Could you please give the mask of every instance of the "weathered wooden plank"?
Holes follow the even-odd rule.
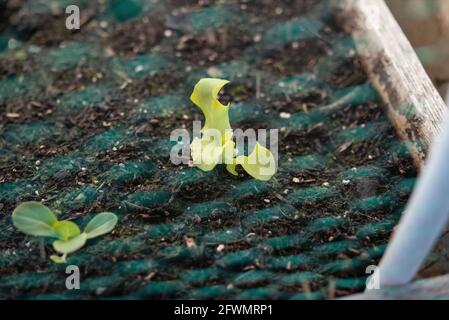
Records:
[[[401,138],[407,141],[415,162],[418,168],[422,167],[429,147],[435,135],[439,132],[441,123],[447,112],[447,107],[430,80],[406,37],[383,0],[337,0],[335,4],[339,13],[339,22],[345,30],[354,37],[357,49],[369,77],[385,102],[388,115]]]
[[[401,138],[407,142],[417,168],[422,168],[430,146],[434,138],[440,131],[440,126],[447,114],[447,108],[445,104],[425,72],[412,47],[383,0],[338,0],[334,2],[337,12],[338,22],[354,39],[358,53],[370,79],[384,101],[387,113]],[[449,241],[449,235],[445,232],[422,267],[419,276],[434,276],[449,273],[449,252],[447,248]]]
[[[442,300],[449,300],[449,275],[427,279],[420,280],[408,285],[396,288],[392,288],[376,290],[371,290],[364,293],[348,296],[341,299],[344,300],[433,300],[437,299]]]

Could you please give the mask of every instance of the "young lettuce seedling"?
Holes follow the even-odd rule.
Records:
[[[237,175],[236,166],[241,165],[245,171],[255,179],[267,181],[276,173],[276,164],[272,152],[256,142],[253,150],[248,156],[238,155],[238,151],[235,147],[235,142],[232,140],[233,134],[229,119],[229,113],[230,105],[223,105],[218,101],[217,96],[219,92],[229,81],[215,78],[202,78],[195,86],[192,94],[190,98],[192,102],[200,108],[205,117],[205,124],[201,131],[203,136],[201,138],[195,137],[190,146],[193,163],[200,169],[204,171],[212,171],[218,163],[225,163],[228,171],[233,175]]]
[[[50,256],[51,260],[57,263],[65,263],[67,255],[76,251],[83,247],[87,240],[108,233],[113,230],[118,220],[116,215],[109,212],[105,212],[98,214],[90,220],[82,233],[80,229],[75,223],[67,220],[59,221],[53,212],[47,207],[37,202],[32,201],[20,204],[13,212],[12,219],[14,226],[23,233],[34,236],[48,237],[58,239],[53,242],[53,249],[62,256],[54,255]]]

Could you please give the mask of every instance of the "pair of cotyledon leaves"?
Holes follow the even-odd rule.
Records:
[[[190,99],[195,104],[201,109],[205,117],[205,124],[201,131],[203,136],[200,138],[195,137],[190,146],[193,163],[200,169],[204,171],[212,171],[218,163],[225,163],[228,171],[233,175],[237,175],[236,166],[241,165],[245,171],[255,179],[266,181],[270,179],[276,173],[276,163],[272,152],[256,142],[253,151],[247,156],[239,155],[233,140],[233,134],[229,119],[229,111],[230,105],[223,105],[218,101],[217,96],[219,92],[225,84],[229,83],[229,81],[215,78],[203,78],[196,84]],[[215,132],[218,133],[219,138],[216,138]]]
[[[75,223],[67,220],[59,221],[54,213],[47,207],[37,202],[32,201],[23,203],[16,208],[12,215],[12,220],[15,227],[27,235],[57,238],[53,243],[53,249],[63,256],[52,255],[50,258],[55,262],[62,263],[66,261],[67,254],[75,252],[85,245],[87,240],[111,232],[117,223],[118,219],[115,214],[108,212],[101,213],[92,218],[86,226],[82,233],[80,229]]]

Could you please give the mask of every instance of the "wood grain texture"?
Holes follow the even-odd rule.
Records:
[[[388,115],[401,138],[406,141],[417,167],[422,168],[429,147],[433,139],[440,129],[440,124],[446,115],[447,107],[435,88],[418,59],[412,47],[383,0],[341,0],[333,2],[338,12],[339,22],[344,29],[353,36],[359,54],[370,79],[380,94],[385,103]]]
[[[430,80],[411,45],[383,0],[335,0],[334,4],[338,22],[348,34],[352,35],[359,55],[370,80],[378,91],[385,104],[386,111],[400,138],[406,142],[418,169],[422,169],[430,146],[435,136],[439,133],[441,124],[447,116],[447,107]],[[417,277],[431,277],[449,273],[449,231],[446,231],[428,256]],[[430,283],[429,293],[422,298],[430,298],[434,294],[432,285],[447,298],[448,291],[443,290],[438,281],[442,280],[449,288],[449,278],[440,278]],[[413,286],[408,289],[395,293],[392,297],[417,297],[418,293],[411,293],[418,288]],[[389,293],[369,293],[370,297],[385,298],[390,297]]]
[[[348,296],[341,299],[344,300],[438,300],[449,300],[449,275],[427,279],[420,280],[408,285],[397,288],[392,288],[377,290],[371,290],[364,293]]]

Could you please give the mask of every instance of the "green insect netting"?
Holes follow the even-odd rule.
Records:
[[[404,143],[397,137],[382,108],[382,103],[365,75],[350,36],[340,30],[326,1],[204,1],[158,0],[64,1],[22,0],[0,4],[0,297],[36,299],[94,298],[321,299],[345,295],[364,290],[367,266],[377,264],[413,187],[416,173]],[[170,161],[170,131],[181,127],[192,131],[192,120],[203,120],[200,111],[188,99],[197,81],[205,76],[231,80],[222,97],[231,100],[230,118],[234,128],[279,128],[279,170],[269,182],[257,181],[242,173],[237,178],[227,173],[224,167],[207,173],[186,165],[173,165]],[[40,201],[83,227],[96,212],[111,211],[120,217],[113,233],[89,241],[85,247],[68,257],[68,264],[80,266],[81,290],[65,289],[65,265],[53,264],[48,257],[54,252],[49,241],[23,235],[12,227],[11,213],[19,203],[30,200]],[[65,29],[65,7],[69,2],[81,8],[81,29],[75,32]]]

